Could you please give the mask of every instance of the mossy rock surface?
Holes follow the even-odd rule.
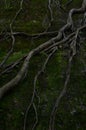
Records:
[[[84,66],[81,64],[80,57],[83,59],[84,55],[83,56],[83,50],[82,53],[77,56],[72,66],[70,82],[68,85],[68,90],[66,95],[61,102],[57,112],[55,125],[56,129],[61,130],[86,130],[86,79],[86,75],[82,73],[81,72]],[[21,130],[23,129],[24,119],[24,115],[28,105],[30,103],[33,91],[33,84],[34,78],[37,73],[42,67],[43,64],[47,57],[46,53],[42,53],[32,58],[28,71],[27,77],[21,81],[19,85],[18,85],[5,96],[0,103],[0,130]],[[65,51],[61,50],[61,51],[55,53],[48,63],[45,72],[39,76],[36,87],[37,88],[40,99],[40,103],[38,106],[37,104],[38,115],[39,121],[37,125],[36,130],[48,130],[49,126],[49,121],[52,108],[63,87],[65,78],[64,75],[66,68],[67,63],[66,56],[67,58]],[[34,0],[30,1],[28,0],[24,0],[27,2],[24,2],[23,9],[13,25],[13,30],[16,31],[21,31],[26,32],[31,34],[38,33],[45,31],[45,28],[48,23],[46,23],[46,26],[43,22],[46,20],[47,4],[47,0]],[[32,49],[46,41],[49,40],[49,37],[44,37],[41,39],[32,39],[16,37],[16,42],[13,53],[9,59],[6,63],[6,65],[10,64],[25,55]],[[3,32],[7,32],[5,31],[9,30],[9,25],[15,15],[16,12],[19,8],[19,2],[21,1],[11,0],[1,0],[0,3],[0,30]],[[2,61],[10,47],[12,41],[10,39],[8,40],[2,41],[0,44],[0,62]],[[16,75],[23,63],[21,62],[12,72],[11,74],[6,74],[1,77],[0,78],[0,85],[2,86]],[[31,130],[32,127],[35,120],[35,114],[32,106],[29,113],[28,112],[27,125],[27,130]],[[49,30],[52,31],[58,29],[63,25],[66,23],[67,14],[66,13],[65,18],[62,14],[61,18],[63,17],[64,19],[64,24],[63,21],[62,20],[59,24],[58,19],[58,17],[55,21],[56,24],[52,25],[51,29]],[[73,4],[69,5],[68,10],[75,7],[79,7],[82,1],[80,0],[74,0]],[[62,4],[64,8],[64,4],[68,1],[64,0]],[[34,102],[38,104],[38,99],[36,98]],[[59,14],[55,12],[55,15],[59,17]],[[86,48],[83,49],[86,50]]]

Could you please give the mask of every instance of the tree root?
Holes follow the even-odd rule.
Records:
[[[68,63],[66,72],[66,76],[63,88],[60,94],[57,98],[54,106],[53,107],[50,117],[49,126],[49,130],[54,130],[56,114],[57,110],[62,99],[66,93],[67,91],[67,87],[70,79],[72,62],[74,57],[76,56],[78,50],[77,47],[78,43],[77,41],[81,31],[82,33],[85,28],[86,30],[86,25],[85,18],[83,24],[76,29],[75,28],[74,26],[73,15],[78,14],[85,14],[86,17],[86,0],[83,0],[81,8],[77,9],[71,9],[69,12],[67,22],[59,31],[51,32],[45,32],[37,34],[31,35],[28,34],[24,32],[14,32],[13,29],[13,25],[17,17],[20,13],[22,9],[23,4],[23,0],[21,0],[19,9],[15,16],[10,25],[10,32],[11,33],[7,32],[7,38],[10,37],[11,37],[12,41],[12,45],[10,50],[7,54],[3,61],[1,62],[0,67],[1,68],[2,68],[9,57],[12,53],[14,48],[15,42],[15,37],[18,36],[22,36],[30,38],[28,39],[35,38],[33,39],[48,35],[53,36],[54,36],[53,38],[33,49],[26,55],[14,63],[5,68],[1,73],[0,76],[11,70],[22,61],[24,61],[22,66],[21,68],[15,77],[7,83],[1,87],[0,88],[0,99],[2,99],[5,94],[11,89],[18,85],[18,84],[25,76],[29,69],[29,66],[31,58],[36,55],[42,52],[48,52],[50,53],[47,58],[43,65],[41,70],[37,73],[34,79],[34,83],[33,92],[32,96],[31,101],[28,106],[25,113],[24,124],[24,128],[22,129],[26,130],[26,128],[27,116],[31,107],[33,107],[35,113],[35,117],[36,119],[32,129],[33,130],[36,128],[38,122],[38,118],[37,107],[34,100],[36,96],[38,99],[40,103],[40,98],[36,90],[36,84],[39,76],[43,73],[46,68],[47,64],[49,60],[52,56],[59,48],[60,46],[64,48],[67,46],[68,47],[70,52],[69,55]],[[50,15],[50,24],[52,23],[53,19],[53,11],[51,7],[53,2],[50,0],[48,0],[48,8]],[[66,34],[66,33],[68,30],[72,30],[68,33],[70,34]],[[5,35],[1,34],[0,37],[5,37]],[[68,4],[72,1],[68,1],[70,2],[66,4]]]

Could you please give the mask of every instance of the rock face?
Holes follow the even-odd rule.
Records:
[[[26,127],[26,129],[31,130],[36,127],[37,130],[77,130],[75,129],[85,130],[86,126],[86,74],[86,65],[85,61],[86,57],[86,30],[80,30],[79,36],[77,31],[75,30],[83,24],[83,29],[85,25],[84,19],[86,14],[75,15],[73,18],[73,23],[68,25],[68,21],[72,20],[72,13],[77,13],[77,10],[81,6],[77,6],[82,2],[81,0],[75,0],[68,6],[68,10],[65,10],[66,0],[62,1],[62,7],[57,0],[53,0],[54,4],[51,5],[52,0],[34,0],[30,1],[28,0],[24,0],[23,7],[20,13],[16,19],[11,29],[10,30],[10,25],[16,13],[19,9],[20,1],[5,0],[1,0],[0,3],[0,63],[2,62],[13,43],[12,41],[15,41],[14,49],[13,52],[3,66],[4,67],[0,67],[0,94],[1,98],[0,107],[0,126],[1,130],[21,130]],[[64,83],[67,84],[67,88],[65,96],[63,96],[59,104],[57,110],[58,99],[63,95],[59,96],[62,91],[64,87]],[[77,54],[73,60],[69,79],[69,67],[67,66],[70,62],[72,58],[70,57],[73,53],[74,56],[77,48]],[[85,12],[86,6],[86,0],[83,1],[82,6],[78,11]],[[54,20],[52,23],[50,20],[51,11],[54,16]],[[4,86],[6,92],[5,95],[1,86]],[[57,39],[58,31],[61,37],[57,41]],[[70,17],[67,21],[69,10],[73,8],[69,14]],[[55,113],[52,112],[57,109],[55,119],[54,117]],[[49,48],[42,43],[47,43]],[[75,38],[75,42],[70,43]],[[10,88],[10,86],[15,87],[10,90]],[[34,55],[30,61],[28,60]],[[21,70],[20,69],[22,65],[24,65]],[[26,117],[24,113],[28,113]],[[54,46],[56,42],[57,46]],[[2,93],[4,95],[2,99]],[[67,30],[64,29],[68,27]],[[27,54],[29,56],[26,58]],[[78,41],[81,40],[81,43]],[[41,48],[44,47],[44,50]],[[10,91],[7,92],[7,89]],[[68,29],[69,27],[72,29]],[[72,35],[68,35],[72,33]],[[25,110],[29,110],[28,112]],[[60,42],[58,41],[63,40]]]

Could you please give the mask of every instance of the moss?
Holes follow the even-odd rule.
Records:
[[[24,114],[26,110],[28,104],[30,103],[32,95],[33,89],[33,84],[34,78],[37,73],[41,68],[48,54],[44,53],[40,53],[42,54],[38,55],[31,60],[29,67],[28,76],[20,82],[20,84],[16,86],[13,90],[5,96],[1,102],[0,107],[0,128],[3,130],[20,130],[23,128]],[[68,91],[66,95],[61,102],[57,112],[56,119],[55,127],[59,129],[60,130],[70,130],[68,129],[74,130],[76,129],[85,130],[86,115],[86,111],[82,109],[82,105],[81,103],[85,104],[86,100],[85,92],[86,92],[85,88],[86,84],[85,75],[80,73],[81,74],[77,76],[73,74],[78,74],[82,70],[83,66],[77,57],[76,64],[74,61],[71,73],[71,77],[70,82],[68,86]],[[36,130],[47,130],[51,112],[57,97],[58,97],[63,87],[64,83],[64,76],[67,63],[67,61],[65,57],[64,59],[65,52],[60,51],[56,53],[55,53],[48,63],[45,72],[39,76],[36,87],[38,91],[38,93],[40,97],[40,102],[39,106],[37,106],[39,121]],[[31,34],[40,32],[44,31],[44,27],[42,27],[42,23],[44,16],[45,18],[47,2],[46,0],[33,0],[31,1],[27,1],[27,3],[24,3],[23,9],[21,13],[16,20],[14,25],[13,28],[14,31],[22,31],[27,32]],[[13,54],[11,55],[9,59],[6,63],[6,65],[10,63],[15,61],[20,58],[24,55],[28,53],[32,48],[34,48],[39,45],[48,40],[49,38],[36,39],[32,40],[27,38],[24,38],[16,37],[16,42]],[[21,1],[15,1],[17,0],[11,1],[7,0],[7,8],[3,1],[5,0],[2,0],[2,2],[0,5],[0,11],[1,11],[0,15],[1,21],[0,28],[2,31],[5,27],[7,32],[8,29],[9,31],[9,25],[16,12],[19,8],[19,2]],[[17,68],[12,71],[12,73],[6,74],[4,76],[0,77],[0,84],[1,86],[6,83],[16,75],[20,68],[22,64],[22,62],[20,65],[16,67]],[[7,51],[7,47],[9,51],[9,48],[11,43],[10,39],[3,42],[2,43],[0,50],[0,62],[3,59]],[[27,126],[28,130],[32,130],[31,129],[35,119],[34,115],[34,111],[32,107],[31,107],[29,115],[28,113]],[[74,4],[70,4],[69,8],[74,7],[79,4],[79,1],[74,0]],[[38,99],[36,98],[34,102],[38,105]],[[57,27],[53,26],[52,30],[57,29]],[[63,6],[67,1],[68,0],[64,0]],[[60,28],[61,25],[58,23],[57,23]],[[74,111],[75,110],[75,114],[72,114]],[[79,126],[79,128],[76,127]],[[57,15],[59,18],[58,14]]]

